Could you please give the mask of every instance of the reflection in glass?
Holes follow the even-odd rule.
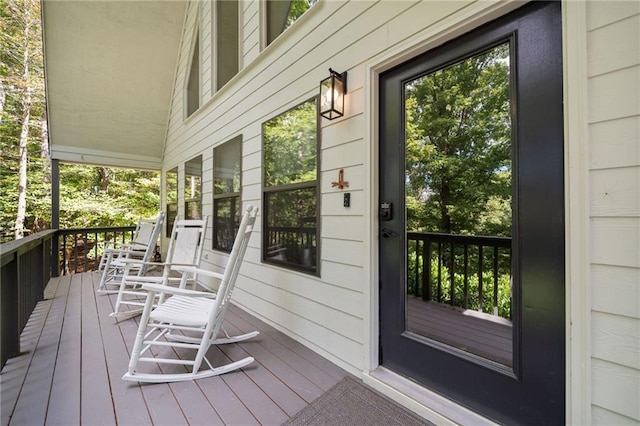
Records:
[[[263,124],[264,185],[266,187],[312,181],[316,180],[317,132],[317,110],[315,100],[300,105],[274,118]]]
[[[318,1],[316,0],[266,0],[267,18],[267,44],[270,44],[276,37],[287,29],[308,10]]]
[[[167,171],[165,177],[165,186],[166,208],[166,236],[168,237],[171,235],[173,224],[177,215],[178,207],[178,168],[176,167]]]
[[[241,189],[241,161],[242,135],[237,137],[213,149],[214,164],[213,177],[214,186],[213,203],[214,208],[213,235],[213,248],[230,252],[239,226],[240,215]]]
[[[231,251],[238,227],[240,218],[239,197],[230,197],[228,198],[220,198],[214,200],[214,239],[213,248],[229,252]]]
[[[312,187],[285,191],[266,193],[267,220],[266,243],[266,260],[301,266],[303,269],[315,270],[316,264],[317,231],[316,222],[317,207],[316,202],[316,188]]]
[[[241,185],[241,149],[242,137],[240,136],[218,147],[214,148],[214,194],[239,193]]]
[[[405,84],[406,206],[408,252],[407,275],[407,330],[456,348],[505,365],[512,365],[511,288],[511,274],[512,182],[509,43],[505,43],[487,51],[411,81]]]
[[[202,215],[201,211],[202,207],[201,203],[202,201],[202,154],[185,163],[185,219],[201,219]]]
[[[318,245],[317,236],[318,199],[317,188],[317,166],[318,122],[317,99],[314,98],[268,121],[263,124],[263,192],[264,211],[263,260],[300,270],[313,273],[317,272]]]

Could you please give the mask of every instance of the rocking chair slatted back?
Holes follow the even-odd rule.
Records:
[[[173,283],[184,289],[188,281],[195,285],[196,275],[183,273],[178,281],[171,273],[179,266],[199,267],[202,255],[208,220],[208,216],[204,216],[202,220],[184,220],[176,218],[171,235],[167,254],[165,262],[155,264],[163,269],[162,276],[142,276],[135,273],[130,273],[130,268],[135,268],[138,262],[130,262],[125,269],[114,307],[114,311],[111,316],[117,318],[126,318],[140,314],[146,297],[146,291],[141,290],[141,285],[145,283],[156,283],[166,285]],[[160,303],[164,300],[160,298]],[[129,307],[128,311],[125,307]]]
[[[138,223],[134,238],[131,242],[123,244],[106,245],[100,263],[99,270],[102,270],[102,274],[98,289],[98,293],[107,293],[106,286],[109,285],[119,286],[124,270],[125,265],[123,261],[129,259],[137,259],[143,262],[147,262],[151,261],[156,249],[156,245],[162,229],[165,217],[165,211],[160,211],[157,217],[152,219],[141,219]],[[147,265],[143,263],[136,271],[137,275],[144,275],[147,270]]]

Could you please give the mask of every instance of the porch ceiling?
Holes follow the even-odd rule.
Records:
[[[186,1],[65,1],[43,0],[42,9],[50,141],[52,158],[70,162],[148,169],[160,169],[168,116],[185,10]]]

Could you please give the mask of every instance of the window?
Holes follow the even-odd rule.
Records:
[[[241,175],[242,171],[241,164],[242,136],[237,136],[231,140],[213,149],[214,168],[213,173],[214,190],[213,199],[213,249],[230,252],[239,226],[241,199]]]
[[[185,219],[202,219],[202,154],[185,163]]]
[[[200,64],[199,32],[197,29],[194,35],[195,39],[195,43],[192,54],[188,77],[188,80],[186,92],[186,116],[189,117],[200,107]]]
[[[314,98],[262,124],[263,126],[263,261],[315,274],[317,269],[319,255],[318,242],[318,184],[317,180],[319,135],[318,124],[317,99]]]
[[[171,235],[173,224],[178,213],[178,168],[174,167],[173,169],[167,171],[165,175],[165,186],[166,208],[166,234],[168,238]]]
[[[239,33],[238,24],[239,20],[238,11],[238,0],[226,0],[214,2],[215,20],[215,28],[213,44],[215,46],[214,63],[214,69],[216,74],[214,92],[222,87],[238,73],[239,63]]]
[[[318,0],[267,0],[266,5],[266,21],[267,45],[271,44],[277,37],[287,29],[301,16],[315,4]]]

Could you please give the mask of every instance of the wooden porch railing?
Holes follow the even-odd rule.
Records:
[[[97,270],[99,261],[102,256],[105,241],[119,242],[123,243],[132,240],[135,226],[125,226],[123,227],[81,228],[58,230],[59,248],[56,264],[59,265],[59,272],[64,275],[71,273],[79,273],[89,271]]]
[[[46,230],[12,242],[0,244],[1,265],[0,274],[0,369],[4,366],[8,358],[19,355],[20,351],[20,335],[37,303],[43,299],[44,288],[52,276],[88,271],[97,269],[104,245],[105,240],[125,242],[131,240],[135,226],[121,227],[87,228],[60,230]]]
[[[269,261],[274,261],[278,263],[284,263],[297,269],[314,271],[316,268],[316,249],[317,245],[316,236],[316,227],[269,227],[266,231],[266,241],[265,245],[266,257]]]
[[[37,303],[43,299],[44,289],[53,273],[52,255],[53,243],[56,230],[47,230],[26,237],[22,239],[5,243],[0,245],[1,268],[0,277],[0,369],[6,364],[7,359],[20,354],[20,335]]]
[[[437,233],[417,232],[408,232],[407,239],[409,260],[408,265],[408,294],[420,297],[424,300],[438,302],[465,309],[471,309],[511,319],[511,294],[510,289],[511,267],[511,238],[505,237],[473,236]]]

